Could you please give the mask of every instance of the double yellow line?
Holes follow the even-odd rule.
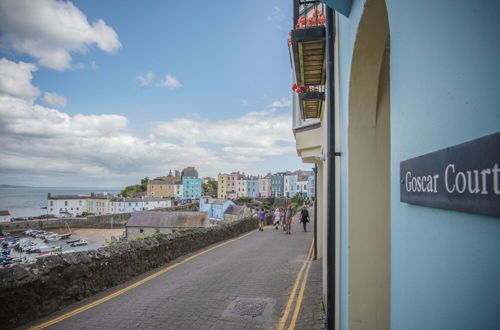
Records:
[[[283,315],[279,321],[278,330],[282,330],[285,329],[287,321],[289,317],[292,305],[296,301],[294,310],[289,324],[288,329],[295,329],[295,327],[299,312],[301,307],[305,289],[307,283],[309,271],[311,266],[313,246],[313,242],[311,242],[307,257],[300,270],[296,278],[289,298]],[[299,286],[301,282],[299,291],[297,296],[297,290]]]
[[[30,328],[29,330],[35,330],[42,329],[55,324],[80,313],[99,305],[116,297],[141,285],[173,269],[191,260],[209,252],[220,247],[243,238],[255,232],[255,230],[249,233],[227,241],[200,252],[182,260],[155,273],[145,278],[109,295],[95,301],[72,311],[64,314],[58,317],[43,323]]]

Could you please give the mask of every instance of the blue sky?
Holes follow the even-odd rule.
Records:
[[[242,170],[254,174],[311,167],[296,156],[291,128],[291,99],[290,65],[286,40],[291,24],[291,0],[231,1],[76,1],[70,2],[51,0],[34,2],[27,0],[7,0],[0,3],[0,138],[7,147],[4,160],[0,165],[0,183],[65,186],[78,185],[118,186],[132,183],[141,177],[162,175],[169,169],[192,165],[199,167],[201,175],[215,175],[220,171]]]

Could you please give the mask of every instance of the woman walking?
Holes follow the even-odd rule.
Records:
[[[285,217],[286,227],[286,233],[290,235],[291,234],[291,230],[292,214],[292,207],[290,206],[289,205],[286,209]]]
[[[263,208],[260,208],[262,209],[258,212],[259,222],[259,231],[264,231],[263,226],[264,228],[265,212]]]
[[[274,225],[276,230],[278,230],[279,226],[281,213],[280,212],[279,208],[276,208],[273,217],[274,217],[273,224]]]

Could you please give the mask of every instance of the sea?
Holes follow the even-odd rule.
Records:
[[[30,217],[43,215],[47,215],[47,210],[42,208],[47,207],[47,194],[51,193],[55,195],[63,194],[66,195],[101,193],[117,194],[122,190],[119,188],[97,188],[87,187],[83,188],[73,187],[34,187],[24,188],[16,187],[14,188],[0,188],[0,210],[8,210],[13,218],[22,217]]]

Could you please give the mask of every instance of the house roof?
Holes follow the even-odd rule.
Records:
[[[243,210],[246,207],[242,205],[230,205],[226,210],[224,213],[227,214],[236,215],[240,215]]]
[[[7,210],[0,210],[0,216],[10,216],[10,212]]]
[[[76,199],[80,200],[81,199],[87,199],[91,198],[90,195],[52,195],[49,193],[47,197],[48,200],[67,200]]]
[[[194,168],[196,167],[187,167],[182,170],[182,174],[181,174],[183,178],[185,177],[198,178],[198,171]]]
[[[203,212],[177,212],[172,211],[168,212],[134,212],[125,227],[143,227],[166,228],[193,227],[205,227],[208,225],[207,218],[207,213]]]

